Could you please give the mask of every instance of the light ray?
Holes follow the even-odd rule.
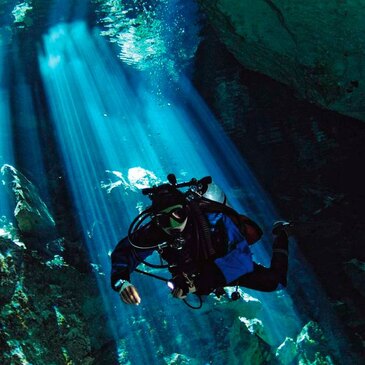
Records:
[[[240,211],[259,218],[268,238],[272,222],[279,217],[268,197],[246,164],[202,100],[187,80],[181,79],[178,95],[162,95],[166,99],[163,103],[149,92],[151,80],[142,74],[123,67],[115,61],[109,49],[95,33],[90,33],[83,22],[69,24],[60,24],[44,36],[44,53],[39,55],[39,61],[58,140],[67,170],[69,185],[80,216],[83,231],[93,263],[100,265],[105,273],[109,273],[109,253],[137,213],[136,204],[141,201],[146,205],[148,201],[132,191],[118,195],[116,200],[111,199],[100,188],[100,183],[105,177],[105,170],[127,171],[132,167],[141,167],[154,173],[162,181],[168,173],[175,172],[179,179],[212,175],[214,180],[225,190],[232,205]],[[178,316],[184,311],[184,322],[189,323],[192,331],[204,329],[204,333],[210,333],[214,342],[213,326],[208,316],[199,316],[183,307],[171,298],[166,299],[167,289],[155,282],[147,282],[146,278],[134,276],[134,283],[140,290],[144,299],[140,307],[132,308],[120,304],[119,299],[111,294],[108,281],[105,277],[99,277],[99,289],[109,314],[116,342],[126,336],[124,350],[133,364],[155,363],[158,359],[153,349],[162,316]],[[255,291],[255,296],[261,298],[264,310],[262,317],[268,332],[269,342],[276,347],[288,336],[295,337],[302,325],[290,296],[286,292],[260,295]],[[259,261],[269,264],[271,240],[264,239],[265,249],[255,246],[254,253]],[[272,308],[279,306],[290,321],[285,323],[272,316]],[[184,323],[166,324],[166,329],[176,334],[180,332]],[[184,344],[173,341],[163,345],[173,347],[178,352],[184,353]],[[150,349],[142,354],[132,351],[136,347]],[[136,328],[136,332],[126,334],[127,328]],[[152,331],[149,336],[140,334],[144,330]],[[147,324],[138,321],[147,318]]]
[[[12,165],[14,162],[14,157],[13,134],[11,123],[10,98],[9,85],[10,85],[9,74],[7,71],[8,67],[8,59],[4,51],[4,47],[0,42],[0,117],[0,167],[4,164],[8,164]],[[0,186],[0,218],[4,216],[9,220],[12,215],[10,207],[9,196],[5,190],[4,187]],[[2,182],[0,179],[0,183],[2,186]]]

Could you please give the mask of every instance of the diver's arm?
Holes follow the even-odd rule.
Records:
[[[117,291],[122,301],[127,304],[133,304],[137,305],[142,301],[138,292],[135,286],[130,283],[130,273],[137,267],[140,262],[141,257],[137,256],[129,242],[128,237],[126,237],[118,243],[111,256],[112,263],[111,284],[113,290]],[[143,253],[143,258],[147,257],[150,252],[149,250]]]
[[[145,249],[143,250],[134,248],[129,241],[128,237],[126,237],[120,241],[112,253],[111,258],[111,285],[114,291],[120,291],[115,285],[119,279],[124,280],[130,281],[130,275],[139,264],[150,255],[153,253],[154,249]],[[137,231],[134,238],[136,243],[140,241],[139,237],[142,236],[141,232]],[[143,231],[143,235],[148,237],[148,232]]]
[[[118,289],[115,285],[119,279],[130,281],[130,274],[135,268],[138,264],[133,256],[132,248],[129,242],[127,237],[126,237],[120,241],[112,253],[111,258],[112,267],[111,274],[111,285],[114,291],[118,291]]]
[[[131,235],[132,242],[137,246],[142,247],[151,247],[147,249],[141,249],[133,247],[128,237],[126,237],[118,243],[111,256],[112,265],[111,278],[111,285],[113,289],[118,292],[122,301],[127,304],[134,304],[138,305],[141,301],[141,299],[137,289],[130,282],[130,275],[141,262],[154,252],[153,244],[148,242],[159,242],[161,238],[159,232],[152,226],[148,224],[148,225],[142,227]]]

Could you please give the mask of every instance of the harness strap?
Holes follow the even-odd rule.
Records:
[[[215,250],[214,250],[211,238],[210,227],[207,219],[204,215],[199,205],[192,201],[189,205],[195,218],[195,227],[197,235],[197,242],[199,245],[199,256],[203,259],[207,259],[211,256],[215,254]]]
[[[246,216],[237,212],[237,211],[230,207],[221,203],[210,200],[206,198],[202,198],[200,205],[203,211],[208,213],[221,212],[227,215],[240,230],[244,235],[249,245],[256,243],[261,237],[263,233],[260,227],[252,220]]]

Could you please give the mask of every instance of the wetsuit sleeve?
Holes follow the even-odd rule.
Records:
[[[247,241],[238,228],[228,216],[222,214],[223,223],[226,231],[227,237],[228,253],[225,255],[205,264],[199,276],[196,281],[197,293],[200,294],[208,294],[218,287],[222,287],[232,282],[241,276],[253,271],[253,267],[252,254],[249,248]]]
[[[126,280],[130,281],[130,275],[139,264],[143,260],[153,253],[153,249],[147,250],[138,250],[132,247],[127,237],[126,237],[120,241],[112,253],[111,258],[111,286],[115,291],[115,284],[119,279]]]

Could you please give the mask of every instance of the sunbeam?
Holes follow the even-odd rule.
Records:
[[[141,74],[124,69],[114,61],[104,42],[96,34],[90,33],[83,22],[77,23],[59,25],[44,37],[44,52],[39,58],[41,68],[60,148],[66,164],[69,184],[77,207],[80,213],[83,230],[93,262],[101,266],[104,272],[109,272],[108,254],[133,217],[137,214],[136,203],[140,198],[135,196],[124,196],[120,206],[110,206],[98,184],[104,179],[105,171],[111,169],[121,171],[140,166],[154,173],[161,179],[173,170],[180,178],[209,175],[224,189],[232,205],[242,212],[259,217],[265,228],[270,227],[277,215],[268,198],[211,113],[187,80],[181,82],[179,95],[164,95],[165,101],[149,93],[147,81]],[[270,328],[268,341],[277,346],[289,335],[295,335],[301,327],[289,298],[285,301],[274,294],[262,296],[266,314],[262,318]],[[133,309],[119,309],[118,299],[112,296],[105,280],[99,280],[99,287],[107,307],[117,309],[118,314],[111,318],[116,338],[122,334],[120,325],[133,315]],[[271,305],[277,305],[277,299],[285,306],[285,312],[290,321],[275,321],[270,319]],[[192,327],[209,328],[209,321],[187,313]],[[267,252],[258,246],[255,250],[256,259],[267,264],[269,256]],[[154,292],[161,292],[156,283],[149,283],[147,290],[144,279],[136,280],[146,293],[153,287]],[[159,304],[171,311],[172,302],[168,301]],[[143,340],[132,337],[136,343]],[[144,337],[143,346],[149,341]],[[166,296],[166,290],[159,295]],[[155,321],[152,315],[150,324]]]
[[[239,364],[357,364],[363,349],[363,257],[361,247],[363,213],[361,167],[365,134],[360,99],[365,85],[361,84],[362,20],[358,2],[336,2],[336,13],[331,5],[301,2],[289,7],[269,2],[191,0],[57,0],[17,1],[3,0],[0,9],[0,363],[109,365],[190,364],[198,365]],[[251,218],[262,230],[248,223],[242,215]],[[321,34],[317,21],[328,26]],[[284,221],[273,231],[274,221]]]
[[[13,134],[11,122],[10,99],[10,85],[9,74],[7,71],[9,66],[7,61],[8,59],[4,53],[2,45],[0,42],[0,113],[1,117],[0,122],[0,167],[4,164],[14,164],[14,157]],[[10,217],[10,208],[9,197],[4,189],[0,189],[0,217],[4,216],[8,218]]]

